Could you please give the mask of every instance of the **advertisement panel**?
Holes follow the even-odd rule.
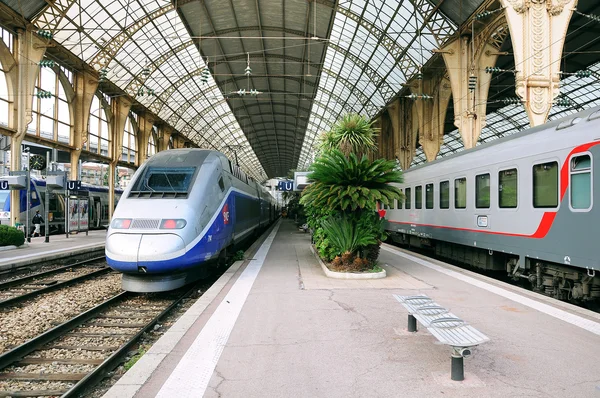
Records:
[[[79,213],[78,208],[79,208],[78,204],[79,200],[74,198],[68,198],[68,228],[69,232],[73,231],[77,231],[79,226],[78,219]]]
[[[78,200],[79,204],[79,230],[82,231],[87,231],[89,228],[88,216],[89,212],[88,210],[89,200],[87,199],[80,199]]]

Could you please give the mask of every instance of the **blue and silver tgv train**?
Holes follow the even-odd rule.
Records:
[[[122,285],[124,290],[139,292],[154,292],[171,290],[208,275],[212,265],[219,263],[236,244],[269,224],[277,218],[279,212],[274,198],[259,184],[247,176],[220,152],[200,149],[177,149],[158,153],[151,158],[137,171],[117,206],[107,234],[106,255],[109,266],[123,274]]]

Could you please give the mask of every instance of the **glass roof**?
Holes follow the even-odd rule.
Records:
[[[420,68],[432,55],[432,50],[438,47],[431,28],[432,23],[425,23],[425,20],[443,21],[446,29],[453,30],[457,28],[435,11],[428,12],[427,7],[419,7],[415,10],[412,2],[399,0],[348,0],[341,1],[337,10],[318,90],[311,111],[310,121],[305,137],[298,168],[305,169],[312,161],[315,139],[344,113],[351,112],[360,113],[368,117],[373,117],[402,89],[401,85],[419,72]]]
[[[34,21],[40,28],[53,27],[54,39],[96,69],[108,68],[108,80],[120,87],[200,146],[219,150],[234,158],[235,151],[243,169],[258,181],[266,180],[266,174],[212,77],[208,77],[208,82],[202,82],[200,73],[206,65],[170,1],[164,0],[80,0],[72,4],[66,11],[66,16],[62,19],[51,6]]]
[[[555,120],[591,107],[600,105],[600,99],[597,93],[598,81],[600,77],[600,62],[586,68],[592,72],[592,76],[587,78],[579,78],[571,75],[561,81],[561,97],[569,98],[573,106],[568,107],[553,105],[550,112],[548,120]],[[523,105],[509,105],[490,113],[486,117],[486,125],[482,130],[478,143],[484,143],[525,130],[529,128],[529,120]],[[437,158],[443,157],[464,150],[461,137],[457,128],[444,136],[444,140]],[[425,163],[426,157],[421,146],[416,151],[411,167]]]

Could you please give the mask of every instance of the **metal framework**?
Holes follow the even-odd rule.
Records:
[[[306,167],[317,135],[346,112],[358,112],[373,116],[394,97],[431,56],[431,51],[456,31],[455,24],[439,12],[439,7],[425,0],[358,1],[246,0],[224,2],[215,0],[166,2],[156,0],[59,0],[51,2],[33,22],[39,28],[51,31],[57,41],[97,70],[108,68],[108,79],[196,144],[227,151],[232,147],[245,148],[237,155],[243,168],[258,180],[287,173],[288,169]],[[257,96],[230,94],[243,89],[253,89],[264,93]],[[208,81],[204,81],[203,72],[207,69],[211,72]],[[247,76],[243,69],[249,65],[253,71]]]

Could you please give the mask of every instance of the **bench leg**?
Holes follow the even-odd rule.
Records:
[[[463,359],[465,359],[461,356],[454,356],[454,354],[451,358],[451,379],[454,381],[463,381],[464,379],[464,368]]]
[[[411,314],[409,314],[408,317],[408,331],[411,332],[417,332],[417,322],[415,317]]]

